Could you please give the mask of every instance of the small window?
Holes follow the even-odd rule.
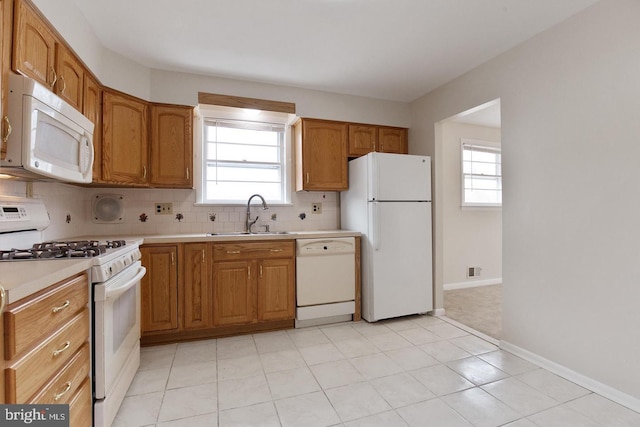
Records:
[[[500,144],[485,141],[462,139],[462,206],[502,206],[501,151]]]
[[[201,203],[225,203],[230,204],[245,203],[252,194],[260,194],[270,203],[286,203],[288,198],[286,165],[287,161],[285,137],[286,124],[209,118],[205,117],[203,121],[202,168],[202,190]]]

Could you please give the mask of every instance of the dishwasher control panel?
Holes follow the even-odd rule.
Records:
[[[328,255],[355,253],[355,240],[352,236],[345,238],[313,239],[296,239],[297,257]]]

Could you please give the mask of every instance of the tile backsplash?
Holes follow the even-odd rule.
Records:
[[[49,240],[75,236],[99,236],[177,234],[186,234],[245,230],[246,206],[195,206],[195,190],[163,189],[96,188],[88,188],[59,183],[35,182],[33,186],[33,195],[43,200],[51,218],[51,224],[43,233],[43,239]],[[307,231],[340,229],[339,192],[293,192],[291,206],[271,206],[265,212],[257,199],[252,200],[251,218],[260,217],[253,229],[260,230],[267,224],[271,231]],[[123,196],[124,216],[122,223],[99,224],[92,221],[92,202],[97,194],[115,194]],[[24,181],[0,180],[0,195],[25,197],[28,186]],[[172,215],[156,215],[155,210],[156,203],[172,203]],[[318,214],[312,212],[313,203],[322,203],[322,212]]]

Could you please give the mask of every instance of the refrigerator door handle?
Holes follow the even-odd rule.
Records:
[[[379,182],[380,180],[378,175],[379,173],[377,157],[374,152],[372,155],[372,172],[370,179],[372,179],[372,185],[373,189],[372,200],[379,200]]]
[[[378,251],[380,247],[380,236],[381,232],[380,228],[379,207],[379,203],[373,203],[372,227],[373,237],[373,241],[374,251]]]

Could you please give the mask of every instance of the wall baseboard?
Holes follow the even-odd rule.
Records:
[[[500,348],[537,365],[561,377],[613,401],[634,411],[640,412],[640,400],[634,397],[584,375],[579,373],[530,351],[505,341],[501,340],[499,344]]]
[[[433,316],[445,316],[446,313],[444,308],[438,308],[431,311],[428,313],[432,315]]]
[[[502,282],[502,278],[495,278],[493,279],[477,280],[454,283],[443,284],[443,290],[449,290],[469,288],[483,286],[501,284]]]

